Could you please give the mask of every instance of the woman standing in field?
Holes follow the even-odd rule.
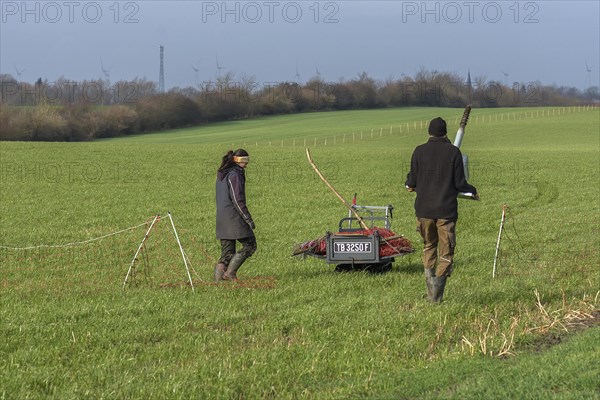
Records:
[[[216,235],[221,244],[221,256],[215,267],[214,273],[216,282],[223,280],[237,280],[236,274],[243,262],[255,252],[257,248],[256,238],[254,234],[255,224],[246,205],[245,186],[245,169],[249,162],[249,155],[243,148],[235,151],[230,151],[223,156],[221,165],[217,171],[216,188]],[[236,253],[236,240],[242,244],[242,248]]]

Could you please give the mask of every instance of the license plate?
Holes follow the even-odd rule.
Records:
[[[334,242],[334,253],[341,253],[345,254],[354,253],[372,253],[372,242],[366,241],[357,241],[351,242],[345,241],[347,242]]]

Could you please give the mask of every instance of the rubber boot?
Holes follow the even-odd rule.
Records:
[[[432,297],[431,301],[435,303],[441,303],[442,301],[447,277],[445,276],[441,276],[443,277],[436,277],[430,278],[432,283]]]
[[[214,276],[215,282],[219,282],[219,281],[223,280],[224,273],[225,273],[227,268],[225,264],[220,262],[215,265],[214,272]]]
[[[427,298],[429,301],[433,301],[433,297],[432,286],[433,284],[431,278],[435,278],[435,268],[425,268],[425,272],[427,291]]]
[[[223,276],[223,279],[226,280],[234,281],[238,279],[236,274],[239,269],[245,260],[246,260],[247,256],[241,253],[236,253],[230,261],[226,271]]]

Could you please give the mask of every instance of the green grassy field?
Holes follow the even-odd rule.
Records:
[[[83,245],[19,250],[0,248],[1,295],[0,398],[170,398],[264,398],[581,399],[600,398],[599,372],[600,206],[600,110],[560,109],[474,109],[461,148],[470,158],[471,182],[481,191],[481,202],[460,201],[455,272],[448,282],[444,303],[436,307],[424,301],[425,283],[419,256],[421,245],[414,226],[413,196],[402,189],[413,148],[426,140],[424,121],[439,115],[447,118],[452,133],[463,110],[418,108],[320,113],[273,117],[87,143],[0,143],[0,244],[16,247],[83,241],[144,223],[155,215],[171,212],[194,271],[195,292],[186,285],[187,275],[167,219],[162,219],[150,236],[133,278],[123,291],[124,278],[146,228],[141,227]],[[357,193],[359,204],[395,205],[393,230],[412,239],[417,252],[396,260],[392,272],[380,275],[357,273],[340,274],[319,260],[290,258],[293,245],[331,231],[348,212],[311,170],[304,151],[305,139],[320,170],[347,200]],[[239,283],[211,284],[212,268],[220,249],[214,235],[214,176],[222,155],[230,148],[245,146],[253,158],[248,169],[247,197],[257,226],[258,252],[241,267]],[[502,204],[510,206],[496,279],[491,275]]]

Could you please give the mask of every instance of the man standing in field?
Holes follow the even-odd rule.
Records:
[[[470,192],[477,196],[476,188],[467,183],[465,176],[462,155],[459,149],[452,144],[447,137],[446,121],[438,117],[430,121],[428,130],[429,134],[429,140],[415,149],[412,156],[410,169],[405,185],[408,191],[415,191],[417,195],[414,205],[417,219],[417,231],[421,234],[424,244],[422,259],[425,270],[428,300],[435,303],[442,301],[446,280],[451,274],[456,240],[455,228],[458,216],[458,206],[457,197],[459,192]]]

